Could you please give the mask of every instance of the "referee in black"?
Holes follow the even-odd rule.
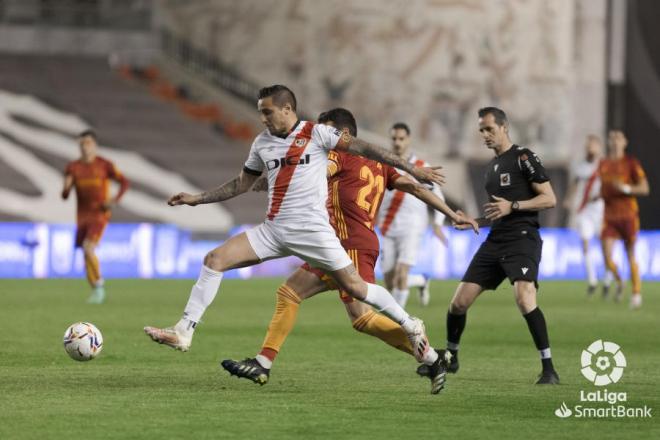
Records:
[[[456,372],[459,366],[458,357],[459,341],[466,324],[466,312],[483,290],[495,290],[506,277],[512,284],[517,305],[526,321],[542,362],[542,372],[536,384],[559,384],[559,378],[553,366],[545,317],[536,302],[538,271],[541,258],[542,242],[539,232],[538,212],[555,206],[556,198],[544,168],[539,158],[530,150],[513,144],[509,138],[507,117],[504,111],[495,107],[487,107],[479,110],[479,131],[486,146],[497,155],[488,165],[485,187],[490,201],[484,205],[485,216],[479,219],[480,226],[491,226],[490,233],[473,258],[451,301],[447,317],[447,348],[454,356],[448,372]]]

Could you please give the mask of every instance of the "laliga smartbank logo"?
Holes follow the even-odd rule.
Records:
[[[612,392],[601,388],[590,391],[580,390],[579,399],[580,403],[570,407],[564,402],[553,412],[557,417],[562,418],[627,418],[652,418],[652,408],[645,405],[641,407],[635,407],[627,406],[628,396],[626,392]],[[601,387],[619,382],[627,365],[626,359],[619,345],[613,342],[598,340],[588,346],[581,354],[581,374],[596,387]]]
[[[581,359],[582,375],[596,386],[603,386],[618,382],[623,375],[624,369],[627,365],[625,356],[618,345],[612,342],[597,340],[591,344],[588,348],[582,351]]]

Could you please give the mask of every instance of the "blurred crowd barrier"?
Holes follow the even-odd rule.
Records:
[[[220,243],[214,241],[194,240],[188,232],[171,225],[143,223],[129,224],[112,223],[108,226],[97,252],[100,259],[103,275],[107,278],[196,278],[204,255]],[[69,224],[22,223],[0,223],[0,278],[84,278],[84,264],[82,251],[74,249],[75,226]],[[477,236],[471,232],[446,229],[450,246],[446,247],[428,230],[424,242],[426,246],[419,255],[418,264],[412,271],[440,279],[461,278],[471,258],[488,233],[485,229]],[[585,277],[580,240],[575,231],[559,228],[541,229],[544,242],[541,275],[542,279],[581,279]],[[646,280],[660,280],[660,231],[641,231],[637,247],[637,255],[642,277]],[[225,275],[230,278],[277,277],[289,275],[301,262],[296,257],[290,257],[263,263],[253,267],[230,271]],[[622,244],[618,242],[613,256],[626,278],[629,273]],[[599,275],[605,271],[598,241],[593,241],[591,248]],[[241,232],[250,226],[244,225],[231,230],[231,235]],[[376,274],[382,275],[378,265]]]

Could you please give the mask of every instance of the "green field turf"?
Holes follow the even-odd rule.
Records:
[[[584,297],[582,282],[544,282],[540,302],[548,322],[555,363],[564,384],[544,388],[532,385],[541,366],[525,323],[516,308],[509,287],[503,285],[498,292],[485,294],[470,312],[462,343],[460,373],[448,377],[447,388],[438,396],[429,395],[429,382],[414,375],[415,361],[370,337],[354,332],[335,293],[322,295],[303,304],[297,326],[276,362],[269,383],[264,387],[230,376],[217,365],[221,359],[253,356],[260,346],[272,309],[278,280],[224,281],[219,295],[198,328],[191,351],[185,354],[153,343],[141,332],[144,325],[168,326],[178,319],[188,295],[191,281],[109,280],[107,287],[109,301],[100,307],[84,304],[88,292],[83,280],[0,281],[1,340],[0,346],[0,439],[138,438],[163,439],[290,439],[294,438],[433,439],[501,438],[660,439],[660,284],[645,284],[645,305],[641,311],[629,312],[626,302],[619,304]],[[653,406],[653,419],[559,419],[553,412],[564,401],[570,407],[579,403],[579,390],[596,391],[580,374],[580,352],[597,338],[619,342],[629,362],[622,379],[607,390],[628,393],[628,406]],[[62,336],[69,323],[87,319],[101,328],[105,341],[102,355],[89,363],[78,363],[68,358],[62,347]],[[413,295],[408,310],[424,319],[433,344],[443,345],[445,311],[456,282],[435,282],[432,286],[432,305],[422,310]]]

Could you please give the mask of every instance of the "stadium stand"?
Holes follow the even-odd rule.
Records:
[[[154,95],[144,85],[132,78],[120,75],[109,68],[106,59],[74,56],[26,55],[14,55],[2,54],[0,58],[3,68],[0,74],[0,89],[15,94],[31,95],[55,108],[77,115],[98,131],[102,145],[121,151],[135,153],[152,165],[166,171],[179,173],[191,187],[204,189],[213,187],[234,176],[241,168],[249,147],[249,142],[234,140],[190,116],[190,106],[188,115]],[[234,223],[254,223],[262,220],[266,207],[264,194],[251,193],[224,204],[233,219],[225,223],[219,221],[216,230],[224,232]],[[28,196],[39,190],[18,173],[7,171],[0,174],[0,186]],[[61,170],[67,159],[47,152],[47,148],[39,148],[13,140],[43,161]],[[115,213],[115,221],[165,220],[129,209],[126,205]],[[164,201],[166,191],[159,183],[142,185],[139,179],[133,178],[133,188]],[[38,130],[42,123],[29,118],[12,116],[15,121]],[[68,136],[75,147],[74,133],[49,127],[54,133]],[[186,224],[180,226],[211,233],[212,227]],[[0,220],[17,219],[10,214],[0,211]],[[11,169],[7,161],[0,158],[0,169]],[[12,137],[4,130],[0,130],[3,138]],[[205,211],[195,211],[197,217]]]

